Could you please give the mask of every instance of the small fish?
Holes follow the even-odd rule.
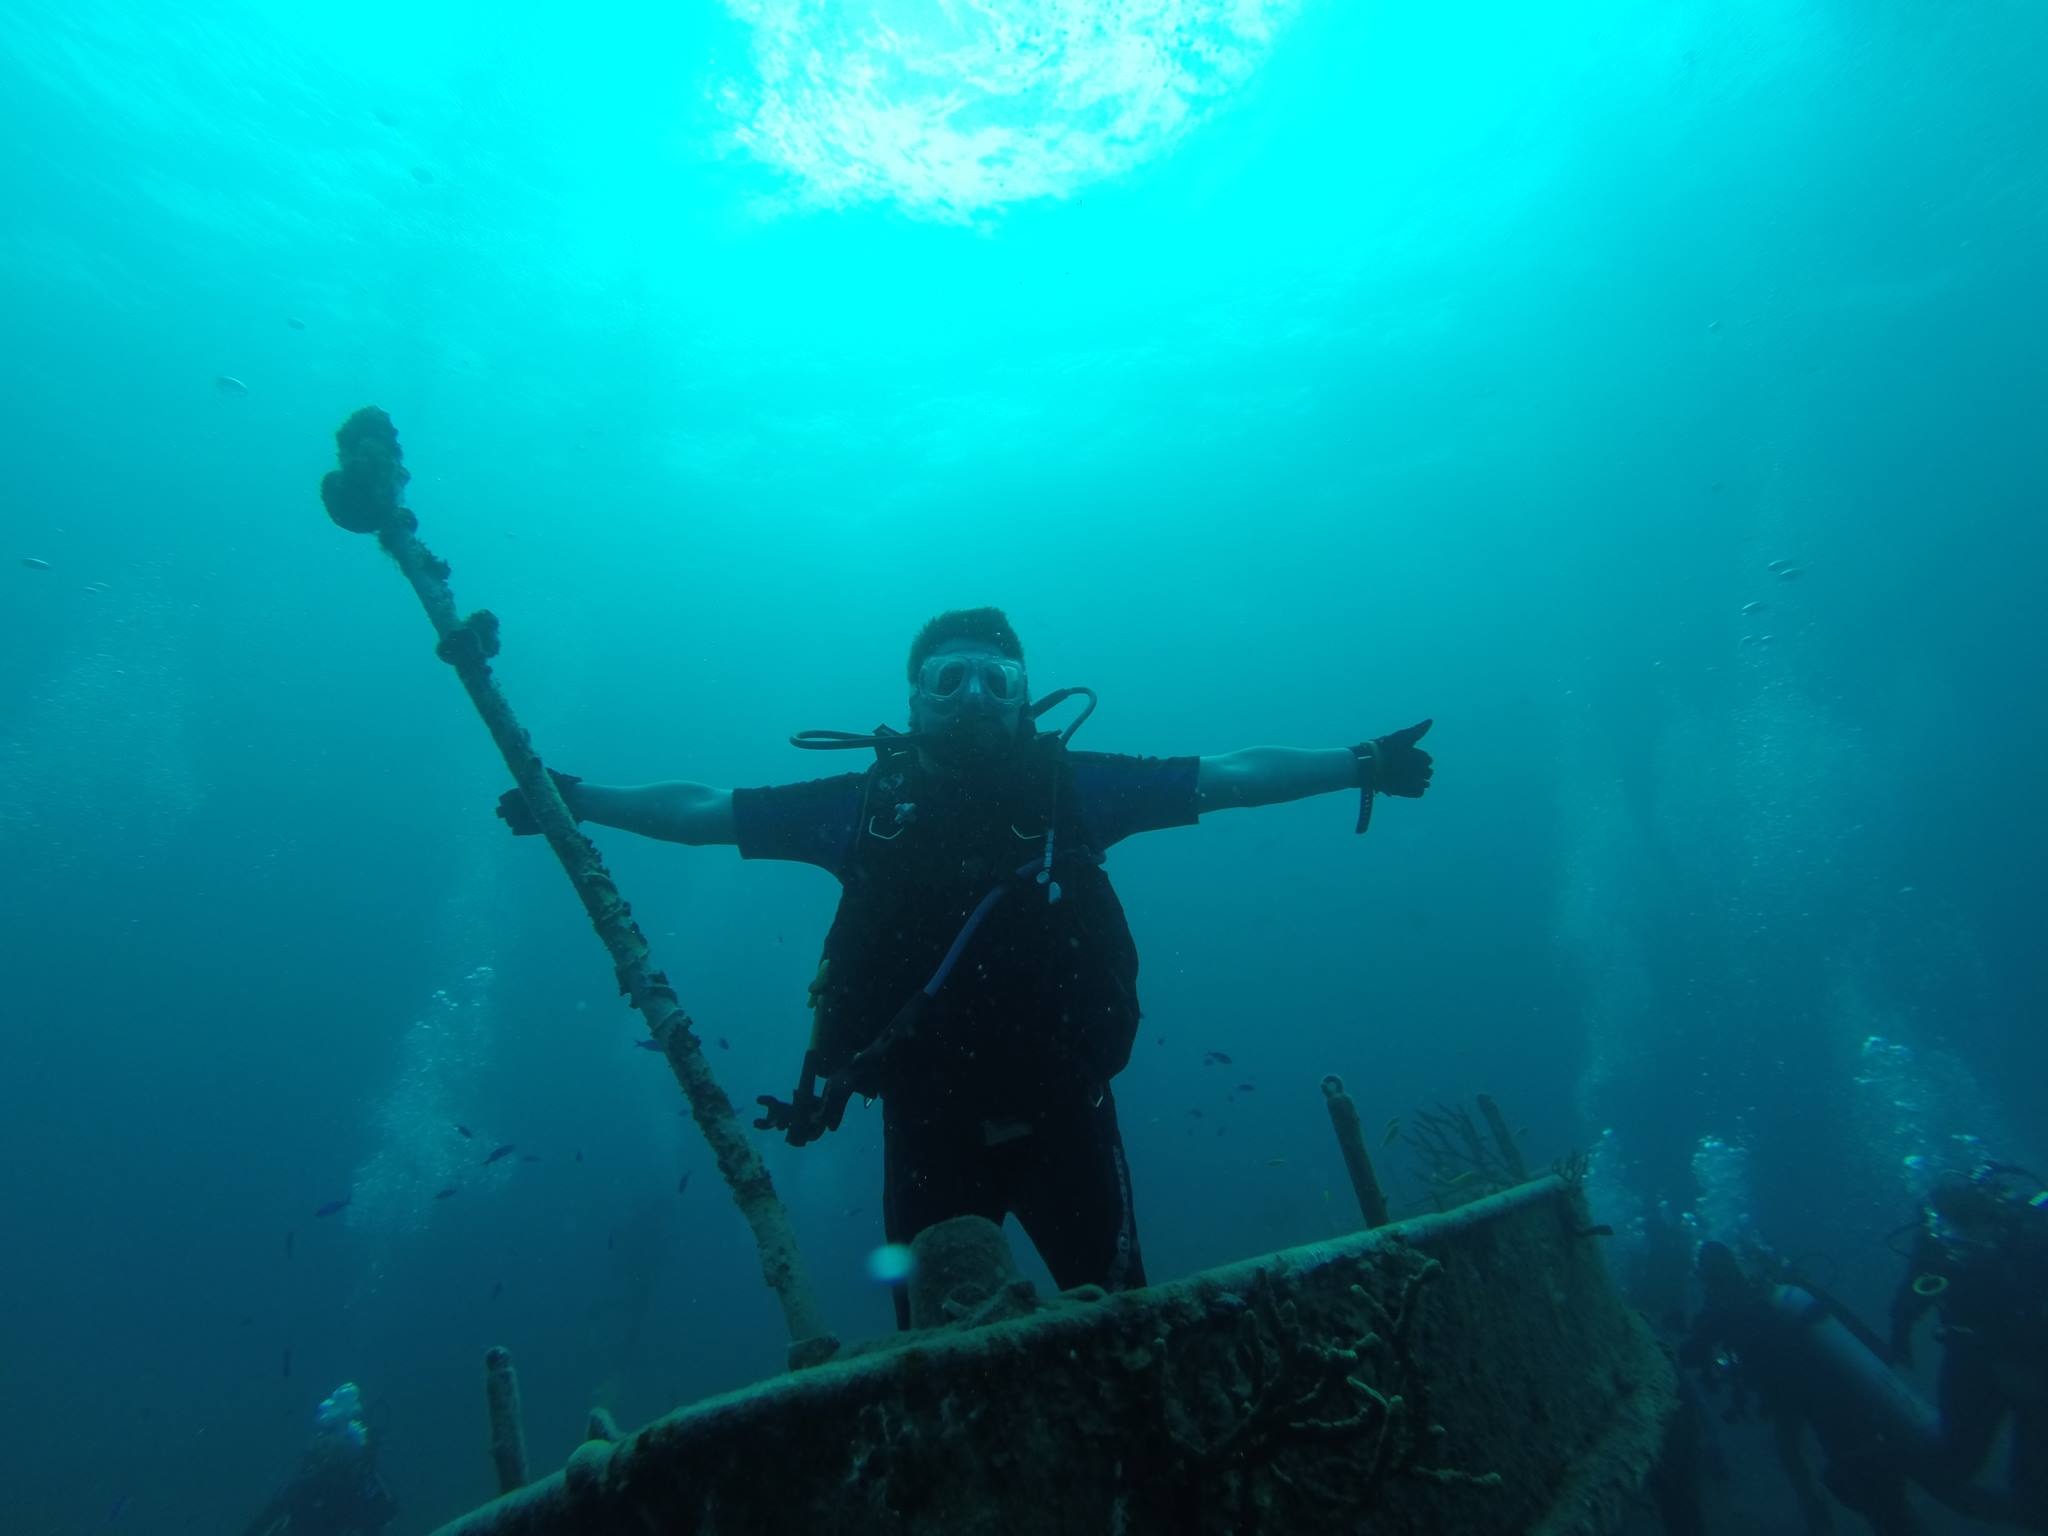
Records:
[[[1255,1091],[1255,1086],[1251,1081],[1247,1080],[1239,1083],[1234,1091],[1239,1092],[1250,1092]]]
[[[420,185],[431,185],[435,179],[432,173],[427,168],[420,166],[414,166],[410,172],[413,177]]]
[[[506,1157],[516,1150],[516,1144],[501,1144],[493,1149],[484,1160],[485,1166],[494,1163]]]
[[[316,1208],[314,1214],[315,1218],[324,1218],[336,1214],[350,1205],[353,1197],[343,1197],[325,1202]]]
[[[1766,569],[1774,573],[1780,572],[1791,565],[1790,560],[1778,559],[1767,563]]]
[[[677,1193],[680,1195],[686,1192],[691,1179],[691,1172],[686,1172],[681,1175],[677,1187]]]
[[[1775,572],[1779,579],[1787,581],[1797,579],[1804,574],[1803,567],[1789,565]]]
[[[529,1164],[541,1162],[544,1158],[539,1154],[526,1153],[521,1156],[521,1162]]]
[[[615,1236],[608,1233],[607,1240],[607,1251],[615,1251]]]
[[[220,375],[215,380],[216,388],[221,394],[231,396],[242,396],[248,394],[248,386],[236,376]]]
[[[1287,1162],[1286,1157],[1274,1157],[1268,1159],[1266,1163],[1266,1167],[1275,1168],[1285,1166]]]
[[[111,590],[109,584],[103,581],[94,581],[84,584],[83,590],[96,595],[103,594]]]
[[[287,1348],[283,1351],[282,1360],[282,1376],[288,1380],[292,1375],[292,1350]]]
[[[306,329],[306,322],[298,316],[287,316],[284,323],[293,330],[302,331]]]
[[[295,1254],[295,1230],[288,1230],[284,1245],[285,1256],[289,1261]]]
[[[1216,1050],[1206,1051],[1203,1058],[1203,1065],[1221,1064],[1226,1065],[1232,1064],[1232,1058],[1226,1053]]]
[[[584,1155],[582,1149],[578,1148],[574,1154],[574,1159],[576,1163],[581,1164],[584,1162]]]
[[[1401,1121],[1397,1115],[1388,1121],[1384,1131],[1382,1144],[1383,1148],[1392,1145],[1399,1137],[1401,1130]]]
[[[438,1201],[446,1200],[455,1197],[459,1192],[459,1186],[449,1186],[437,1192],[434,1198]]]
[[[465,1139],[473,1139],[474,1132],[465,1125],[457,1123],[453,1127],[459,1135]]]
[[[1769,607],[1765,602],[1758,600],[1745,603],[1740,610],[1743,615],[1751,615],[1765,610]]]
[[[502,1279],[494,1283],[491,1294],[491,1298],[494,1302],[502,1295],[504,1288],[504,1284]]]
[[[651,1038],[641,1038],[634,1042],[635,1048],[656,1052],[663,1052],[663,1047],[659,1042]]]
[[[1199,1119],[1203,1117],[1203,1110],[1198,1107],[1191,1107],[1188,1112],[1191,1117]]]
[[[53,569],[51,562],[41,558],[27,555],[19,557],[21,565],[29,569],[44,570],[49,570]]]
[[[730,1050],[729,1040],[725,1037],[718,1037],[716,1043],[721,1050]]]
[[[131,1496],[124,1494],[115,1501],[105,1519],[104,1524],[111,1525],[120,1519],[131,1503]]]

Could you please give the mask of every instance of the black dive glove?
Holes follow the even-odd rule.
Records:
[[[872,1042],[825,1080],[821,1090],[817,1085],[817,1051],[807,1049],[798,1083],[787,1103],[765,1094],[756,1097],[764,1113],[753,1122],[757,1129],[783,1131],[790,1146],[801,1147],[839,1128],[852,1096],[873,1099],[881,1094],[893,1051],[924,1029],[932,1003],[932,995],[921,990],[910,998]]]
[[[1433,725],[1433,719],[1426,719],[1414,726],[1353,746],[1362,798],[1356,832],[1364,833],[1370,825],[1373,796],[1377,793],[1409,798],[1420,798],[1428,789],[1433,776],[1433,757],[1417,744]]]
[[[769,1095],[756,1096],[764,1112],[753,1123],[756,1129],[783,1132],[789,1145],[800,1148],[839,1128],[851,1098],[857,1093],[872,1098],[877,1090],[870,1079],[869,1065],[858,1056],[845,1069],[826,1079],[821,1092],[817,1083],[816,1052],[807,1050],[799,1080],[788,1102]]]
[[[515,836],[539,835],[541,829],[521,790],[515,787],[500,797],[495,814],[506,823]],[[579,776],[548,769],[549,774],[574,819],[580,823],[582,819],[575,809],[573,790],[581,781]]]

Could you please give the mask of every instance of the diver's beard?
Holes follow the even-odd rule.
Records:
[[[957,772],[984,771],[1006,763],[1017,750],[1018,734],[1014,725],[998,717],[975,717],[954,721],[941,730],[920,733],[922,751],[935,766]]]

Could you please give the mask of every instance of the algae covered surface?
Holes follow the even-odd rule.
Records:
[[[1674,1394],[1670,1370],[1643,1326],[1612,1291],[1574,1188],[1544,1179],[1445,1215],[1279,1253],[1121,1297],[1082,1292],[1044,1299],[1014,1281],[952,1323],[676,1412],[617,1445],[586,1444],[565,1472],[446,1528],[450,1534],[660,1529],[709,1533],[768,1530],[1007,1532],[1467,1531],[1593,1533],[1613,1529],[1649,1471]]]

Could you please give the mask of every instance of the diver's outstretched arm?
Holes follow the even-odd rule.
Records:
[[[695,846],[729,845],[738,841],[732,791],[694,783],[670,782],[624,787],[577,782],[567,799],[579,819],[653,838]]]
[[[1200,811],[1270,805],[1358,787],[1358,764],[1350,748],[1304,749],[1277,747],[1259,747],[1199,758],[1197,786]]]
[[[1197,785],[1199,810],[1204,811],[1284,803],[1330,792],[1353,790],[1417,798],[1428,789],[1433,773],[1433,758],[1417,744],[1433,722],[1424,723],[1347,748],[1310,749],[1259,747],[1200,758]]]
[[[738,838],[732,792],[695,783],[670,782],[628,787],[589,784],[577,776],[550,769],[549,774],[568,811],[577,822],[588,821],[653,838],[692,845],[736,844]],[[496,812],[516,836],[534,836],[541,830],[521,790],[515,788],[500,796]]]

